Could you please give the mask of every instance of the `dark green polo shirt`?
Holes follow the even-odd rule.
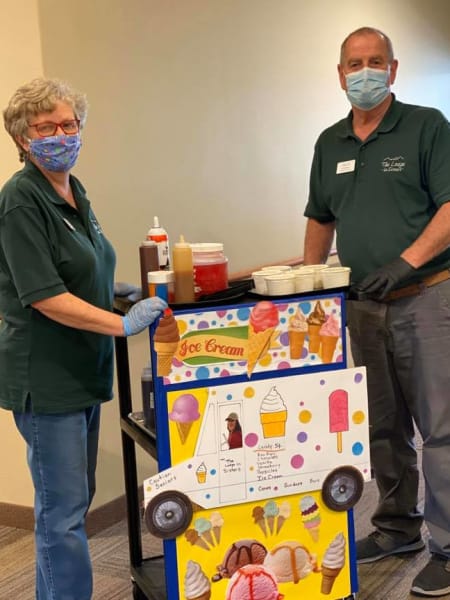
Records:
[[[394,99],[388,111],[377,129],[363,142],[353,134],[352,114],[324,131],[316,143],[310,181],[310,194],[304,215],[320,222],[336,222],[337,248],[341,263],[352,268],[352,281],[359,282],[369,273],[396,258],[417,239],[439,208],[450,199],[450,129],[448,121],[438,110],[400,103]],[[450,249],[417,270],[417,279],[450,266]]]
[[[34,411],[41,413],[64,413],[82,409],[112,398],[113,359],[113,337],[64,326],[50,319],[31,307],[31,303],[63,293],[69,292],[102,309],[112,310],[115,254],[96,219],[81,183],[72,175],[70,180],[78,211],[62,199],[43,175],[32,163],[27,163],[23,169],[12,177],[4,186],[0,194],[0,314],[3,318],[0,327],[0,407],[22,411],[29,393]]]

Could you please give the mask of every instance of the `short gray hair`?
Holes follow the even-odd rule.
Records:
[[[371,27],[364,26],[359,28],[348,35],[343,42],[341,46],[340,53],[340,64],[342,65],[344,60],[345,48],[348,41],[351,37],[358,35],[366,35],[375,34],[381,37],[385,42],[388,55],[389,62],[392,62],[394,59],[394,54],[392,42],[388,36],[380,30],[375,28]]]
[[[7,107],[3,112],[4,124],[6,130],[15,142],[19,152],[19,158],[22,163],[26,157],[26,153],[16,139],[26,137],[30,118],[46,112],[52,112],[55,108],[58,101],[64,102],[71,106],[75,116],[80,122],[81,129],[86,122],[88,107],[86,96],[72,88],[67,82],[57,79],[36,78],[18,88],[10,100]]]

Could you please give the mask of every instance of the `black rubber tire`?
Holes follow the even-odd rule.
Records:
[[[192,503],[186,495],[176,490],[167,490],[157,495],[147,504],[144,514],[145,521],[150,532],[153,535],[162,539],[172,539],[182,534],[187,528],[192,520],[193,510]]]
[[[326,506],[332,510],[339,512],[351,509],[360,499],[363,491],[364,483],[363,476],[357,468],[347,465],[335,469],[327,476],[322,486],[322,498]]]

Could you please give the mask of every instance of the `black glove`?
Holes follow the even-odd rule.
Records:
[[[354,286],[351,291],[350,296],[362,298],[365,297],[377,300],[383,300],[394,287],[399,283],[411,277],[417,270],[406,261],[400,257],[387,264],[368,275],[358,284]]]

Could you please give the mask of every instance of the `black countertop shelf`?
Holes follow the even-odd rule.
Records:
[[[156,435],[149,430],[145,431],[131,419],[128,417],[121,417],[120,422],[121,429],[142,448],[154,458],[157,459],[156,440]]]

